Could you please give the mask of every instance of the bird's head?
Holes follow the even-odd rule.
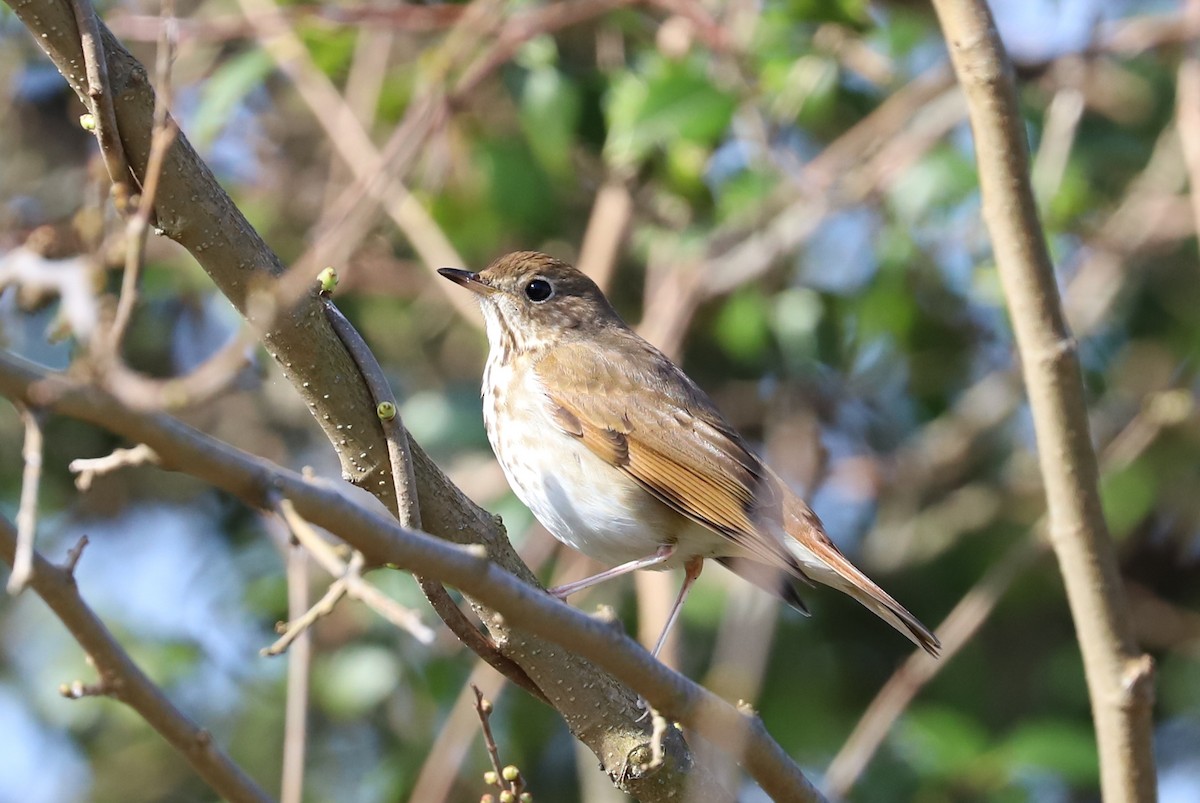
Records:
[[[551,346],[565,339],[596,337],[603,330],[614,325],[624,326],[617,314],[596,284],[584,274],[567,264],[542,253],[529,251],[512,253],[500,258],[478,273],[452,268],[440,268],[438,274],[476,293],[484,314],[490,347],[494,350],[529,351]]]

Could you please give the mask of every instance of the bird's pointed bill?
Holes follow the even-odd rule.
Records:
[[[444,267],[438,269],[438,273],[449,280],[474,292],[481,295],[486,295],[496,292],[495,288],[483,280],[478,273],[460,269]]]

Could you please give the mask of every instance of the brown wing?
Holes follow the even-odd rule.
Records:
[[[548,404],[560,429],[581,439],[593,453],[626,473],[657,498],[682,515],[730,539],[756,559],[776,566],[794,568],[796,564],[784,547],[773,538],[764,535],[758,524],[766,515],[778,520],[780,500],[773,476],[726,421],[709,398],[666,357],[632,333],[621,333],[627,346],[638,350],[640,359],[630,359],[624,352],[568,343],[552,350],[534,369],[544,388],[546,376],[554,376],[553,391],[547,391]]]

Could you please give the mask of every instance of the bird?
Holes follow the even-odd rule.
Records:
[[[549,591],[561,599],[596,584],[640,569],[684,569],[684,581],[652,654],[658,654],[707,558],[713,559],[807,615],[798,587],[820,583],[848,594],[936,658],[941,644],[930,630],[842,555],[811,508],[759,457],[722,414],[709,396],[663,353],[628,327],[593,280],[569,264],[540,252],[524,251],[504,255],[479,272],[447,267],[439,275],[473,292],[483,313],[489,349],[482,381],[483,417],[489,442],[514,493],[557,540],[612,568]]]

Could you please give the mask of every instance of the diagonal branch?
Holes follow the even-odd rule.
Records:
[[[37,554],[33,557],[34,570],[30,585],[68,629],[96,667],[101,679],[99,684],[77,685],[75,697],[102,691],[130,706],[186,759],[195,771],[224,799],[238,803],[268,803],[272,800],[212,741],[212,736],[187,718],[138,667],[81,597],[70,570],[78,559],[77,548],[68,558],[67,567],[55,566]],[[16,533],[11,523],[0,515],[0,557],[12,565],[16,546]]]

